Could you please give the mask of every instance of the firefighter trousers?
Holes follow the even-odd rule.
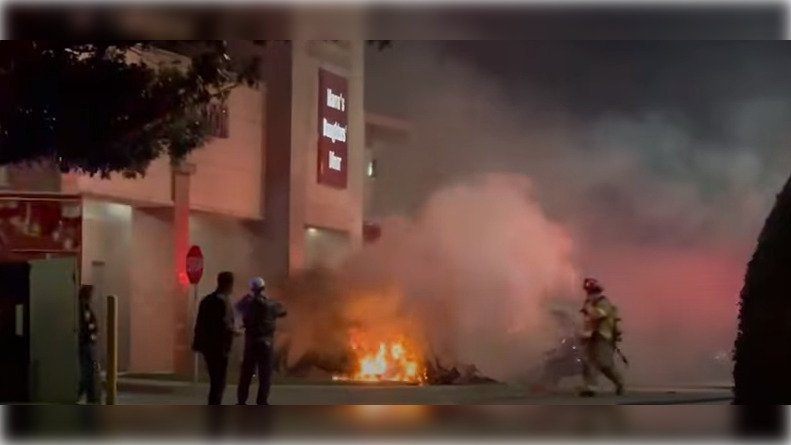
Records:
[[[583,363],[583,378],[586,389],[593,390],[597,383],[597,377],[599,372],[609,379],[618,390],[623,390],[623,377],[617,369],[615,365],[615,345],[609,340],[595,334],[593,337],[585,342],[585,359]]]

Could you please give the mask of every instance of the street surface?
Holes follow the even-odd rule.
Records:
[[[580,398],[571,391],[559,394],[534,394],[527,387],[495,384],[456,386],[353,385],[339,385],[294,384],[290,385],[273,385],[269,402],[273,405],[456,405],[491,404],[517,405],[524,404],[559,405],[602,405],[711,403],[730,404],[730,390],[714,388],[687,389],[649,388],[633,388],[620,398],[606,391],[593,398]],[[182,382],[159,382],[131,380],[122,380],[118,399],[120,404],[139,405],[204,405],[208,387],[204,382],[196,385]],[[231,405],[236,403],[236,385],[227,385],[223,403]],[[251,387],[250,402],[254,402],[256,386],[255,381]]]
[[[234,437],[256,439],[279,437],[314,439],[371,437],[462,438],[559,438],[563,439],[598,438],[629,438],[728,439],[738,432],[739,411],[729,404],[730,392],[716,387],[691,389],[634,388],[623,397],[604,395],[594,398],[580,398],[571,393],[548,395],[531,394],[526,387],[504,385],[426,386],[311,384],[279,384],[272,388],[271,404],[282,406],[235,408],[229,405],[219,410],[204,406],[208,385],[169,381],[135,380],[125,378],[120,380],[119,406],[109,409],[75,409],[71,407],[33,406],[17,407],[10,424],[18,438],[135,438],[140,439]],[[234,405],[236,387],[230,384],[225,393],[225,404]],[[623,406],[619,405],[666,405],[662,406]]]

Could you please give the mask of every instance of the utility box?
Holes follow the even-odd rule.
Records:
[[[78,350],[77,258],[48,259],[0,263],[0,403],[76,403],[79,373]]]

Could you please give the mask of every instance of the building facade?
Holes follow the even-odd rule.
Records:
[[[232,91],[225,110],[227,120],[214,139],[174,167],[167,158],[154,161],[143,178],[127,179],[119,175],[106,179],[75,174],[63,174],[44,167],[7,167],[0,176],[4,189],[22,192],[41,191],[80,195],[83,200],[81,282],[95,285],[98,295],[116,294],[119,299],[119,366],[125,372],[189,374],[193,363],[189,348],[195,292],[186,279],[186,252],[192,244],[199,245],[205,255],[204,275],[197,292],[201,296],[213,290],[215,275],[225,269],[238,275],[238,293],[243,292],[248,277],[263,275],[274,288],[295,271],[320,264],[331,264],[363,242],[364,183],[366,174],[366,129],[363,92],[363,41],[293,41],[289,44],[269,45],[262,50],[263,80],[259,88],[240,87]],[[101,316],[105,305],[101,299],[96,305]]]

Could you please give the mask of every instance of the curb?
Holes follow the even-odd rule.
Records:
[[[734,399],[731,397],[710,397],[706,398],[691,398],[682,400],[662,401],[649,401],[639,402],[621,403],[617,405],[671,405],[694,404],[724,402],[728,401],[729,402]]]

